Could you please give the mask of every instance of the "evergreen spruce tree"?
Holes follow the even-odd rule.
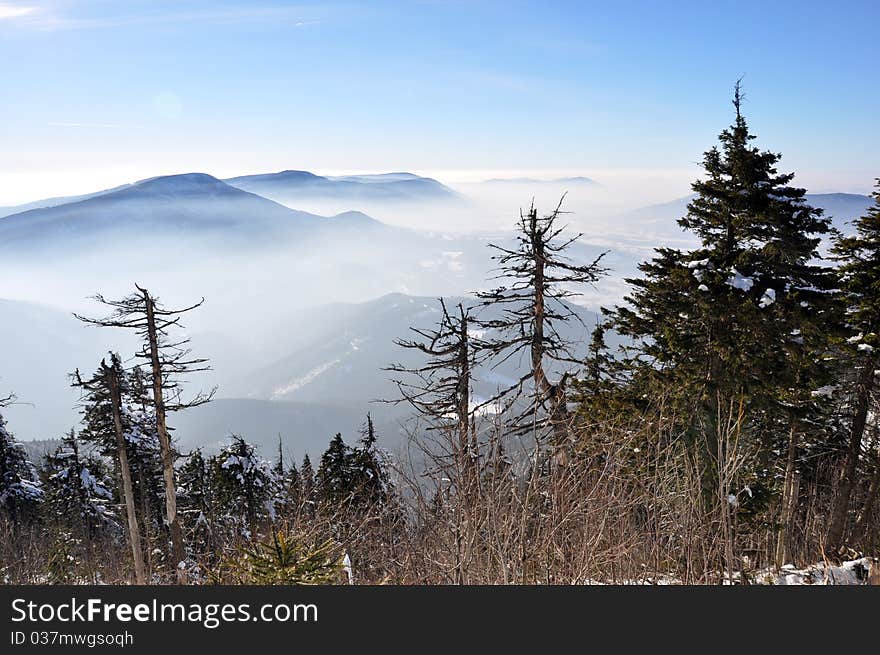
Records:
[[[350,503],[352,496],[353,466],[351,449],[346,445],[340,433],[337,433],[331,440],[327,449],[322,455],[316,477],[316,485],[319,504],[329,509],[334,508],[342,504]]]
[[[600,320],[592,331],[588,352],[582,373],[574,380],[574,391],[572,400],[576,403],[579,423],[588,425],[594,424],[617,409],[618,402],[616,397],[620,390],[618,382],[619,372],[619,365],[609,351],[606,341],[607,326]]]
[[[83,380],[78,370],[72,374],[73,385],[81,389],[80,407],[83,427],[81,438],[93,446],[113,463],[116,495],[124,505],[129,542],[132,549],[136,583],[143,584],[147,583],[147,568],[152,568],[153,555],[161,552],[152,547],[153,543],[166,541],[167,526],[161,520],[164,502],[161,456],[155,415],[150,406],[145,376],[138,367],[126,372],[118,354],[110,352],[109,362],[102,360],[97,370],[89,380]]]
[[[336,523],[337,533],[342,538],[349,556],[349,562],[360,575],[379,576],[384,566],[381,559],[392,556],[390,552],[399,541],[403,517],[400,501],[389,468],[390,456],[377,446],[378,440],[371,414],[367,414],[366,420],[361,431],[361,438],[355,447],[348,452],[349,466],[349,500],[345,512]]]
[[[54,534],[54,538],[48,554],[46,565],[47,583],[52,584],[73,584],[77,581],[77,577],[80,573],[83,563],[77,554],[80,550],[80,541],[74,537],[68,530],[57,530]]]
[[[605,340],[606,327],[600,322],[598,322],[592,333],[588,357],[585,364],[585,374],[583,379],[590,387],[594,392],[598,392],[603,386],[607,379],[607,372],[611,362],[611,358],[607,353],[607,346]]]
[[[616,330],[640,340],[640,356],[691,393],[696,390],[700,399],[711,399],[717,391],[756,395],[790,387],[797,375],[791,352],[806,350],[829,313],[828,292],[834,286],[830,270],[814,263],[821,236],[829,231],[829,224],[820,211],[805,204],[805,190],[789,186],[794,174],[779,174],[775,168],[781,156],[749,145],[753,139],[741,110],[742,99],[738,85],[735,98],[736,116],[734,124],[720,134],[721,148],[713,147],[704,156],[705,179],[693,183],[696,196],[688,206],[688,213],[678,223],[699,237],[702,245],[691,251],[658,248],[656,258],[639,266],[645,277],[627,280],[634,288],[627,305],[613,312]]]
[[[272,473],[276,482],[283,479],[285,477],[286,471],[284,464],[283,451],[281,435],[279,433],[278,444],[278,456],[276,461],[272,468]]]
[[[137,508],[145,528],[155,531],[161,528],[160,520],[164,501],[161,456],[155,416],[149,405],[148,388],[144,373],[137,367],[129,371],[124,370],[119,354],[110,353],[109,366],[118,381],[121,401],[120,412],[128,462],[131,472]],[[83,395],[80,401],[83,428],[79,435],[81,440],[95,446],[100,454],[111,459],[118,469],[118,456],[110,389],[104,384],[90,384],[87,388],[83,387]],[[104,380],[103,370],[99,367],[92,380]]]
[[[336,544],[331,539],[320,543],[308,543],[301,537],[281,531],[273,531],[272,538],[257,543],[239,552],[232,563],[232,567],[240,583],[263,585],[300,585],[333,584],[339,581],[340,576],[344,569],[344,560]]]
[[[85,323],[101,327],[112,327],[133,330],[142,340],[142,346],[135,356],[149,363],[152,392],[152,406],[156,419],[155,423],[161,451],[165,507],[165,520],[170,536],[170,553],[178,583],[186,583],[186,555],[181,527],[177,515],[177,500],[174,461],[176,455],[167,422],[168,414],[210,402],[216,389],[206,393],[199,393],[189,400],[183,400],[181,376],[209,369],[206,359],[193,357],[186,338],[178,339],[171,336],[173,329],[180,329],[183,316],[201,306],[204,299],[194,305],[179,309],[167,309],[147,289],[136,285],[136,292],[119,300],[107,300],[99,294],[93,298],[110,309],[110,314],[103,318],[91,318],[78,315],[73,315]]]
[[[281,482],[279,493],[280,494],[279,503],[284,513],[283,516],[289,518],[297,514],[301,506],[303,495],[300,474],[295,466],[292,466],[286,470]]]
[[[124,380],[122,413],[124,422],[128,427],[125,433],[125,438],[129,451],[129,458],[135,483],[135,490],[143,515],[143,521],[155,530],[160,527],[164,501],[164,487],[161,449],[155,414],[152,405],[150,382],[142,368],[136,366],[130,370]]]
[[[0,412],[0,507],[12,521],[13,525],[34,517],[39,504],[43,499],[43,490],[35,467],[28,459],[24,449],[7,429],[7,423]]]
[[[193,519],[194,523],[202,522],[211,511],[213,503],[213,484],[211,478],[211,472],[200,448],[196,449],[186,457],[179,470],[182,500],[181,505],[186,509],[181,512]]]
[[[880,179],[877,179],[877,189],[873,195],[875,203],[864,215],[855,221],[855,235],[838,239],[832,250],[833,256],[839,263],[839,278],[846,308],[846,325],[848,330],[843,345],[846,373],[843,385],[851,404],[849,434],[827,538],[829,547],[834,550],[844,544],[852,492],[858,483],[858,472],[864,438],[870,410],[878,395],[878,370],[880,366],[880,271]],[[875,464],[874,481],[868,487],[865,505],[858,514],[854,538],[861,537],[880,489],[880,465]]]
[[[717,472],[731,453],[719,435],[729,428],[737,435],[737,458],[750,455],[752,472],[771,469],[779,449],[793,454],[786,465],[786,489],[794,489],[789,479],[794,472],[806,419],[823,399],[810,393],[827,381],[828,371],[822,358],[828,347],[828,330],[837,320],[833,275],[817,261],[817,248],[830,222],[805,202],[805,190],[789,185],[794,176],[776,171],[781,155],[756,148],[742,110],[742,97],[738,83],[734,99],[735,122],[720,134],[720,144],[704,154],[705,177],[691,185],[696,195],[679,225],[699,237],[700,246],[690,251],[659,247],[653,259],[640,265],[643,277],[627,280],[633,288],[624,305],[610,312],[615,330],[637,342],[630,363],[641,396],[675,401],[694,448],[702,449],[707,483],[720,484]],[[721,504],[730,491],[717,490]]]
[[[270,464],[258,455],[253,445],[240,436],[234,435],[231,443],[223,448],[217,456],[211,458],[212,477],[214,482],[218,507],[226,523],[238,526],[244,534],[250,534],[257,525],[259,520],[275,515],[272,503],[272,476]]]
[[[284,463],[282,441],[279,434],[278,457],[272,469],[273,487],[273,502],[277,518],[287,520],[295,516],[298,512],[301,500],[301,491],[300,475],[296,466],[286,467]]]
[[[301,505],[301,512],[306,516],[310,516],[314,514],[316,503],[316,489],[315,472],[308,454],[305,454],[299,471],[299,478]]]
[[[61,445],[52,452],[45,455],[42,468],[45,499],[43,514],[51,533],[55,538],[48,569],[51,582],[68,582],[70,577],[96,581],[98,565],[101,559],[96,551],[108,536],[120,534],[120,526],[115,513],[111,507],[113,486],[104,461],[81,450],[82,444],[72,429],[62,440]]]
[[[351,456],[352,464],[351,479],[351,485],[353,492],[356,496],[356,504],[366,508],[374,508],[381,509],[387,505],[392,495],[390,478],[385,461],[387,456],[376,446],[377,438],[371,415],[367,414],[366,421],[362,431],[362,437]]]
[[[186,457],[179,469],[180,512],[192,552],[213,561],[217,548],[216,534],[218,521],[215,483],[211,464],[203,455],[200,449],[196,449]]]
[[[45,479],[44,488],[46,503],[46,512],[51,514],[52,523],[65,527],[74,533],[79,533],[91,542],[100,531],[119,528],[117,518],[111,507],[113,496],[111,490],[113,486],[103,461],[91,455],[83,454],[80,441],[72,430],[62,440],[61,445],[53,452],[46,455],[43,466]]]

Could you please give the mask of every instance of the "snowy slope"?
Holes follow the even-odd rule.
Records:
[[[6,216],[31,210],[58,206],[88,199],[126,188],[131,184],[120,185],[120,186],[91,193],[72,196],[62,196],[43,199],[14,206],[0,207],[0,218]]]
[[[322,402],[369,407],[370,401],[393,398],[396,394],[391,374],[381,369],[398,362],[410,366],[420,363],[421,358],[395,344],[396,339],[414,337],[411,328],[431,329],[440,318],[438,298],[392,293],[365,303],[341,303],[314,307],[285,323],[283,332],[276,332],[267,337],[279,349],[288,348],[285,355],[240,376],[234,394],[266,399],[305,402]],[[476,393],[486,396],[522,374],[522,362],[512,360],[497,369],[481,369],[477,374]],[[586,326],[573,323],[562,328],[563,335],[585,344],[597,319],[596,313],[582,308],[574,307]],[[447,307],[454,307],[458,302],[474,304],[473,298],[446,298]],[[481,315],[487,318],[495,313],[485,310]]]

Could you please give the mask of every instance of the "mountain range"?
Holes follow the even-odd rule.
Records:
[[[449,234],[391,226],[358,211],[347,211],[328,217],[293,209],[208,175],[195,173],[158,177],[54,205],[35,208],[0,218],[0,297],[34,299],[51,304],[83,310],[82,300],[98,291],[111,297],[129,293],[135,281],[153,288],[165,296],[179,291],[181,305],[205,295],[210,319],[229,323],[229,317],[251,316],[258,321],[271,321],[276,305],[292,310],[334,301],[361,301],[394,291],[415,295],[451,295],[471,292],[484,287],[491,264],[487,241],[512,244],[512,235]],[[578,258],[595,258],[600,248],[577,244]],[[381,187],[387,184],[384,176],[365,176],[360,185]],[[420,181],[409,174],[392,174],[390,184]]]
[[[335,227],[375,227],[379,224],[360,212],[348,212],[329,218],[291,209],[266,198],[237,188],[207,174],[193,173],[158,177],[93,194],[45,202],[50,203],[0,218],[0,250],[36,248],[58,244],[61,239],[67,248],[75,241],[80,249],[127,239],[150,239],[157,236],[167,239],[198,239],[202,244],[214,237],[224,240],[234,239],[238,245],[276,239],[292,234],[302,237],[314,232]]]
[[[230,178],[223,181],[234,187],[254,193],[287,205],[313,200],[332,200],[356,203],[391,203],[429,201],[458,201],[462,198],[450,188],[433,179],[422,177],[409,173],[396,173],[326,177],[304,171],[288,170],[275,173],[251,175]]]
[[[54,438],[76,422],[76,397],[65,376],[76,367],[90,372],[111,347],[127,354],[135,349],[128,334],[82,327],[69,313],[71,308],[92,315],[101,311],[82,299],[98,290],[112,298],[131,291],[133,282],[144,283],[177,305],[206,296],[206,305],[187,319],[196,354],[209,357],[215,370],[193,384],[221,387],[217,401],[174,417],[180,447],[215,446],[232,433],[241,433],[273,452],[279,433],[292,454],[316,453],[336,430],[353,437],[368,410],[373,413],[387,447],[400,447],[406,407],[370,402],[394,396],[394,386],[382,368],[394,362],[418,363],[393,343],[412,327],[430,327],[437,319],[437,295],[452,301],[491,284],[489,241],[510,247],[513,235],[460,234],[402,228],[385,224],[358,210],[324,216],[285,206],[316,195],[353,205],[460,199],[437,181],[407,173],[326,177],[300,171],[286,172],[222,180],[200,173],[156,177],[90,194],[44,200],[0,212],[0,296],[37,299],[47,304],[0,299],[0,395],[15,390],[22,404],[6,409],[11,429],[22,438]],[[688,197],[596,221],[570,250],[574,261],[589,262],[605,249],[612,274],[595,285],[602,295],[586,298],[588,306],[617,302],[627,290],[623,281],[657,244],[686,246],[689,238],[674,221],[685,213]],[[824,209],[842,231],[873,202],[870,197],[853,194],[809,194],[807,201]],[[519,361],[479,372],[475,392],[484,397],[517,375]],[[594,312],[575,307],[588,327],[596,321]],[[570,336],[582,342],[586,329],[573,324]]]
[[[462,199],[455,191],[435,180],[404,172],[341,176],[321,176],[305,171],[286,170],[282,172],[241,176],[227,179],[222,181],[235,188],[256,193],[270,199],[282,198],[295,204],[299,200],[356,200],[413,201],[447,199],[451,200]],[[159,180],[182,180],[199,176],[212,177],[196,173],[160,176],[81,195],[52,197],[14,206],[0,207],[0,218],[30,210],[56,207],[94,198]]]

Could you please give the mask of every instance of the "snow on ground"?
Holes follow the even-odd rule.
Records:
[[[800,570],[791,565],[785,565],[778,574],[771,574],[768,581],[760,580],[758,581],[776,585],[864,585],[869,584],[880,585],[880,558],[872,558],[865,557],[858,559],[844,562],[838,566],[825,563],[814,564]]]
[[[864,557],[843,562],[839,565],[828,563],[817,563],[799,569],[791,564],[784,565],[781,569],[769,568],[747,573],[748,585],[771,586],[830,585],[880,585],[880,558]],[[670,575],[656,574],[639,579],[619,580],[612,582],[604,582],[592,579],[582,582],[588,585],[644,585],[671,586],[685,584],[682,580]],[[725,586],[730,585],[730,581],[723,572],[719,572],[718,583]],[[733,585],[742,585],[742,573],[733,572]]]
[[[287,384],[273,390],[271,397],[273,400],[277,400],[307,385],[324,373],[340,363],[341,359],[337,358],[313,368],[300,378],[291,381]]]

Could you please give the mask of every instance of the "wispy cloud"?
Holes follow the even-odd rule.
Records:
[[[8,8],[9,11],[18,10],[17,16],[28,16],[27,24],[33,28],[51,30],[99,29],[143,25],[156,25],[186,23],[219,24],[234,24],[246,22],[269,22],[285,24],[295,28],[302,28],[320,24],[322,20],[313,19],[308,16],[306,8],[294,6],[255,6],[251,3],[220,8],[210,8],[181,10],[173,8],[143,11],[129,11],[123,10],[115,13],[111,11],[100,15],[89,15],[69,13],[58,8],[37,11],[33,8]],[[0,5],[0,18],[4,17],[4,5]]]
[[[73,128],[85,128],[108,129],[126,129],[134,127],[129,125],[106,123],[74,122],[50,122],[46,124],[50,127]]]
[[[10,5],[11,4],[0,4],[0,20],[16,18],[29,15],[35,11],[34,7]]]

